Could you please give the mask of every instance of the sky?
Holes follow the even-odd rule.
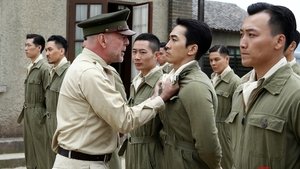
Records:
[[[266,2],[271,4],[284,6],[290,9],[294,14],[296,18],[297,24],[297,30],[300,31],[300,9],[297,7],[300,6],[296,4],[298,0],[260,0],[262,1],[256,0],[211,0],[213,1],[226,2],[236,4],[240,7],[245,10],[247,10],[247,8],[250,4],[258,2]],[[300,53],[300,45],[298,45],[297,51],[299,51]]]

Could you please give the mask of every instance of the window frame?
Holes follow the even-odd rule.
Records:
[[[78,42],[83,42],[83,40],[78,40],[74,39],[76,38],[75,32],[76,34],[76,24],[79,22],[76,22],[76,5],[81,5],[79,4],[86,5],[84,4],[88,5],[87,13],[88,15],[88,19],[90,14],[90,10],[89,6],[91,5],[100,4],[102,5],[102,13],[107,13],[108,1],[109,0],[68,0],[67,3],[67,35],[66,37],[68,41],[69,50],[66,56],[68,60],[72,62],[76,57],[75,54],[75,43]]]

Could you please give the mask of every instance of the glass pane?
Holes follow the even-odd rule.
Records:
[[[76,5],[76,21],[81,21],[87,19],[87,12],[88,6],[86,5]]]
[[[236,55],[240,55],[240,49],[238,47],[236,50]]]
[[[75,40],[83,40],[84,39],[83,35],[83,31],[82,28],[79,28],[76,23],[76,27],[75,32],[76,30],[75,35]]]
[[[144,5],[136,6],[133,7],[133,24],[132,29],[137,33],[132,37],[133,39],[141,33],[149,32],[148,31],[148,23],[149,5],[147,4]],[[138,73],[138,72],[134,66],[132,66],[131,69],[131,77],[135,77]]]
[[[83,48],[82,47],[82,42],[75,42],[75,56],[76,58],[78,54],[79,55],[81,52]]]
[[[133,38],[135,38],[138,34],[146,32],[148,32],[148,17],[149,9],[148,4],[144,4],[146,5],[136,6],[134,6],[133,9],[133,26],[132,28],[136,33]]]
[[[90,17],[92,17],[99,14],[102,14],[102,5],[100,4],[96,4],[98,5],[90,5]]]

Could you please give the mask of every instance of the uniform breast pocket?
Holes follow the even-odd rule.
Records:
[[[51,86],[50,89],[53,93],[54,92],[59,93],[60,89],[60,86]]]
[[[254,155],[260,157],[268,157],[274,160],[274,159],[278,159],[282,158],[283,154],[286,151],[284,150],[286,143],[286,138],[284,130],[285,124],[286,122],[284,118],[272,116],[264,114],[254,114],[250,116],[249,115],[248,121],[250,133],[253,136],[251,137],[252,141],[251,142],[255,145],[253,150]]]
[[[32,79],[28,80],[28,82],[27,93],[31,95],[32,98],[35,98],[39,100],[43,100],[43,96],[44,97],[42,94],[43,92],[42,81],[40,80],[35,79]]]
[[[222,90],[216,90],[216,92],[217,96],[221,96],[227,98],[230,96],[230,93],[227,92]]]
[[[36,79],[28,79],[30,80],[25,80],[25,83],[29,82],[28,83],[28,84],[33,85],[40,85],[41,83],[41,81]]]

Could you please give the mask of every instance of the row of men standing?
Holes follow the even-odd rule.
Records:
[[[200,69],[196,60],[208,50],[212,38],[207,36],[210,32],[207,25],[193,20],[185,20],[177,19],[177,25],[170,34],[170,39],[165,48],[168,55],[168,62],[172,63],[174,69],[162,79],[169,79],[180,84],[180,92],[170,99],[163,98],[165,105],[164,111],[153,109],[159,113],[147,113],[138,107],[141,105],[145,106],[148,99],[155,90],[155,85],[161,78],[163,71],[156,66],[155,56],[159,51],[159,40],[152,34],[141,34],[135,39],[132,51],[133,62],[140,73],[133,80],[128,103],[133,110],[129,111],[140,121],[130,125],[127,123],[134,123],[133,116],[125,113],[128,121],[121,123],[126,126],[118,126],[111,116],[121,115],[105,115],[98,112],[101,117],[115,130],[123,133],[131,131],[128,137],[126,148],[126,168],[221,168],[246,168],[275,168],[274,164],[269,161],[254,161],[247,163],[245,159],[248,155],[248,149],[239,149],[239,153],[235,152],[232,160],[232,143],[227,141],[239,142],[242,137],[227,137],[235,136],[237,128],[229,129],[225,122],[235,124],[237,116],[242,116],[241,125],[257,125],[249,114],[249,123],[246,116],[238,113],[242,109],[239,100],[233,108],[234,112],[230,109],[232,102],[231,98],[236,88],[241,82],[228,65],[228,52],[223,46],[216,46],[209,49],[211,65],[215,72],[210,80]],[[65,152],[77,154],[97,154],[97,152],[91,152],[83,146],[75,148],[68,140],[73,132],[66,131],[69,126],[63,125],[56,131],[54,141],[54,148],[58,149],[59,155],[65,156]],[[104,65],[107,72],[112,73],[112,78],[109,78],[118,94],[124,90],[118,75],[109,65]],[[93,38],[101,40],[102,32],[94,32],[86,27],[96,23],[90,20],[87,25],[81,24],[91,46]],[[56,161],[54,168],[59,168],[63,166],[70,168],[76,167],[79,163],[59,157]],[[259,121],[258,127],[272,128],[273,123],[270,118],[256,118],[268,121]],[[77,69],[74,65],[73,73],[77,73],[79,63],[87,62],[83,57],[88,55],[93,56],[89,46],[80,56],[84,59],[77,63]],[[109,95],[109,101],[114,102],[114,106],[121,106],[116,104],[122,98],[122,108],[125,99],[124,95],[118,96]],[[242,31],[242,36],[248,36],[247,24],[255,24],[258,20],[246,20]],[[246,78],[254,73],[259,72],[258,66],[253,63],[247,66],[251,66],[255,69],[244,77],[245,82],[244,89],[248,86]],[[298,161],[286,164],[280,164],[278,168],[294,168],[299,165]],[[266,10],[276,10],[276,7],[265,4],[255,4]],[[71,123],[67,118],[71,118],[69,114],[57,119],[66,122]],[[97,163],[99,167],[107,166],[106,161],[102,159],[102,163]],[[189,35],[195,27],[198,27],[201,31]],[[241,52],[245,52],[248,47],[241,43]],[[220,60],[225,62],[220,67],[214,66]],[[107,151],[99,154],[111,154],[113,149],[107,149]],[[261,15],[260,11],[253,14],[249,18]],[[70,97],[66,87],[64,97]],[[120,62],[121,58],[105,63],[109,64],[115,61]],[[135,112],[143,113],[149,117],[143,117]],[[71,83],[76,84],[71,77],[67,77]],[[239,97],[239,93],[235,93],[234,101]],[[99,37],[92,38],[96,33],[100,33]],[[221,146],[223,153],[222,163],[221,165]],[[124,43],[128,42],[124,38],[129,35],[123,35]],[[93,141],[98,142],[92,139],[88,143],[94,145]],[[90,92],[82,86],[83,92]],[[93,163],[84,164],[91,167]],[[61,109],[67,110],[64,104]],[[286,44],[292,44],[291,39]],[[246,155],[238,154],[244,151]],[[284,45],[287,52],[288,45]],[[258,94],[263,98],[263,93]],[[95,137],[101,140],[105,138]],[[93,81],[89,79],[86,83]],[[242,64],[249,64],[249,61]],[[70,155],[68,158],[74,159]],[[264,157],[268,159],[273,157]],[[101,151],[106,148],[102,147]],[[252,8],[258,7],[254,5]]]
[[[39,168],[44,169],[51,168],[55,158],[55,154],[51,148],[52,137],[56,129],[57,120],[56,119],[56,110],[60,87],[66,72],[70,64],[66,59],[65,54],[67,51],[67,42],[65,38],[59,35],[53,35],[49,37],[45,45],[45,40],[41,35],[35,34],[29,34],[26,36],[25,49],[26,56],[31,60],[31,62],[27,69],[27,74],[25,82],[25,98],[22,111],[18,119],[18,124],[24,119],[24,135],[25,153],[26,167],[30,169]],[[48,62],[44,58],[41,54],[45,47],[45,50]],[[52,67],[48,65],[52,63]]]

